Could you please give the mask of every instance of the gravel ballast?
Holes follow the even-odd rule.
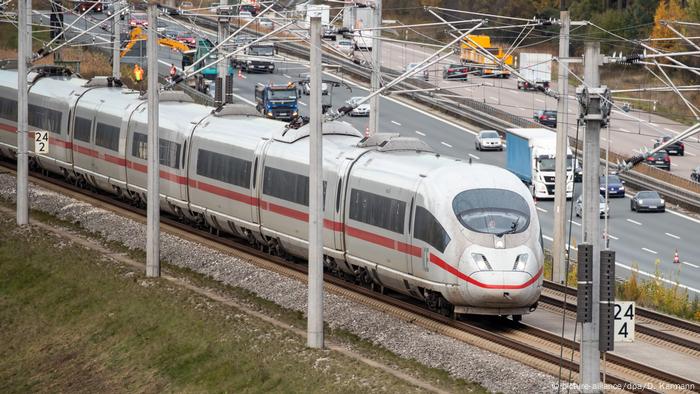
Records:
[[[493,391],[508,393],[533,393],[556,391],[557,380],[552,376],[498,355],[433,332],[379,312],[339,296],[326,293],[324,304],[324,320],[332,328],[343,329],[405,358],[414,359],[424,365],[446,370],[454,377],[476,382]],[[305,284],[260,268],[241,260],[206,247],[165,233],[161,233],[161,260],[206,275],[226,284],[248,290],[260,297],[288,309],[305,312],[307,294]],[[32,185],[30,189],[30,208],[50,214],[62,220],[78,224],[87,231],[99,235],[107,240],[120,243],[131,249],[144,250],[146,235],[145,225],[69,197]],[[16,178],[8,174],[0,174],[0,198],[14,202],[16,195]]]

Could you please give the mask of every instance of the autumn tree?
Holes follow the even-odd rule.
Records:
[[[666,22],[671,21],[681,21],[687,19],[687,15],[677,0],[663,0],[659,2],[654,18],[654,26],[651,33],[651,38],[673,38],[679,37],[666,26]],[[665,41],[653,41],[652,45],[659,49],[673,52],[682,50],[683,46],[679,40],[669,40]],[[686,30],[681,26],[674,26],[674,28],[684,34]]]

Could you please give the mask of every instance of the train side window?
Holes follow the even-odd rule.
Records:
[[[414,230],[414,237],[429,244],[442,253],[451,240],[448,234],[434,216],[426,209],[420,206],[416,206]]]
[[[254,189],[256,186],[257,174],[258,158],[256,157],[254,162],[253,169],[253,178],[252,183]]]
[[[76,116],[75,118],[74,131],[74,139],[85,142],[90,142],[90,138],[92,126],[92,120]]]
[[[187,144],[187,140],[185,140],[183,144],[182,155],[182,161],[181,161],[183,170],[185,167],[186,161],[186,157]]]
[[[115,151],[119,151],[119,140],[120,128],[102,123],[98,122],[96,126],[95,141],[95,145],[111,150]]]
[[[0,98],[0,115],[3,119],[15,122],[17,121],[17,112],[18,108],[17,101],[12,99],[4,98]]]
[[[272,167],[264,167],[263,193],[270,196],[278,198],[298,204],[308,206],[309,202],[309,177],[284,170],[277,169]]]
[[[414,228],[412,224],[413,211],[414,205],[414,198],[412,198],[410,203],[409,210],[409,218],[408,223],[409,227],[408,231],[409,235],[413,232]]]
[[[62,112],[36,105],[29,104],[28,121],[30,126],[43,130],[47,130],[53,133],[60,134],[60,130],[62,117]]]
[[[352,189],[350,199],[350,206],[349,217],[354,220],[378,227],[401,234],[404,234],[404,225],[406,202],[364,191],[356,189]]]
[[[134,132],[133,134],[132,149],[132,156],[140,159],[147,160],[147,142],[148,138],[146,134]]]
[[[159,139],[159,164],[173,168],[179,168],[179,161],[180,155],[181,145],[171,141],[163,139]]]
[[[340,204],[342,189],[342,178],[339,178],[338,180],[338,184],[336,196],[336,206],[335,208],[336,212],[339,212],[340,208]]]
[[[250,188],[251,162],[231,156],[225,155],[199,148],[197,160],[197,175],[213,179],[244,188]]]

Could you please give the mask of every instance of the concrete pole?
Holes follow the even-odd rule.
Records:
[[[226,54],[223,45],[218,51],[218,56],[219,62],[217,65],[217,77],[220,78],[220,83],[215,87],[220,90],[220,95],[215,96],[221,98],[222,102],[216,104],[221,104],[226,101],[225,94],[226,79],[229,67],[229,61],[222,60]],[[220,15],[218,21],[217,44],[223,42],[228,36],[229,19],[223,15]],[[225,0],[220,0],[220,7],[227,7],[229,1]]]
[[[312,15],[310,19],[310,35],[311,39],[310,58],[310,83],[311,87],[309,104],[310,118],[310,141],[309,172],[310,176],[309,189],[309,223],[308,298],[307,346],[314,348],[322,348],[324,344],[323,327],[323,204],[322,181],[323,177],[322,156],[322,130],[321,85],[322,81],[321,64],[321,15]]]
[[[19,30],[18,37],[18,114],[17,145],[17,194],[16,198],[17,220],[18,226],[27,225],[29,221],[28,182],[28,88],[27,80],[28,66],[31,59],[32,51],[31,0],[18,0],[18,26]]]
[[[599,318],[600,284],[597,279],[600,275],[600,257],[601,245],[599,205],[600,137],[600,98],[592,94],[585,120],[584,163],[583,178],[583,220],[584,242],[593,246],[592,270],[593,285],[592,292],[592,322],[583,324],[581,344],[581,373],[582,393],[598,393],[603,391],[600,385]],[[587,42],[585,46],[584,63],[584,81],[590,90],[598,88],[600,83],[599,78],[600,44],[596,42]]]
[[[566,190],[568,182],[566,168],[567,144],[568,92],[568,69],[567,64],[560,60],[558,64],[558,94],[559,92],[556,150],[555,177],[554,221],[552,254],[553,258],[553,271],[552,278],[555,283],[564,284],[566,281],[565,236],[566,208]],[[559,44],[559,59],[565,59],[569,57],[569,33],[570,23],[569,12],[562,8],[560,15],[561,22]]]
[[[160,237],[159,221],[160,213],[159,180],[159,123],[158,58],[158,47],[156,29],[158,12],[155,0],[151,0],[148,6],[148,20],[149,24],[147,42],[148,74],[148,144],[147,197],[147,231],[146,250],[147,254],[146,273],[147,277],[160,277],[159,245]]]
[[[381,45],[381,30],[372,30],[369,34],[373,34],[372,45],[372,62],[371,85],[371,91],[373,92],[380,89]],[[380,131],[379,130],[379,110],[380,96],[378,95],[370,98],[369,129],[370,136]],[[375,0],[375,3],[373,17],[373,27],[376,28],[381,26],[382,18],[382,4],[381,0]],[[367,34],[368,32],[363,33]]]
[[[112,66],[112,77],[116,80],[121,78],[120,67],[121,31],[121,22],[119,14],[120,14],[122,5],[121,0],[114,0],[112,4],[113,4],[113,11],[115,16],[112,19],[112,30],[113,34],[112,37],[113,41]]]

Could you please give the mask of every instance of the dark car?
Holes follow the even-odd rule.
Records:
[[[323,26],[322,35],[322,39],[329,39],[333,41],[335,41],[337,38],[338,31],[336,27],[332,25],[325,25]]]
[[[639,191],[632,199],[630,205],[631,210],[639,212],[644,211],[650,211],[665,212],[665,202],[663,198],[655,191]]]
[[[669,154],[665,150],[661,150],[647,157],[645,163],[649,165],[670,171],[671,167],[671,163]]]
[[[579,160],[575,158],[574,163],[574,182],[577,183],[583,182],[582,181],[583,169],[581,164]]]
[[[533,117],[534,121],[541,124],[552,128],[556,128],[557,124],[557,110],[539,110],[534,112]]]
[[[448,80],[452,79],[457,80],[461,80],[466,81],[468,78],[468,69],[466,66],[459,64],[450,64],[443,67],[443,79]]]
[[[678,141],[672,144],[671,144],[665,148],[666,152],[673,155],[677,155],[684,156],[684,142]],[[672,139],[672,136],[665,136],[655,142],[654,147],[655,148],[668,141]]]
[[[699,182],[700,184],[700,166],[699,166],[692,170],[690,177],[690,179],[696,182]]]
[[[625,197],[625,192],[624,182],[618,176],[614,175],[607,175],[608,193],[608,197]],[[605,195],[606,187],[605,189],[606,181],[606,177],[601,175],[600,180],[600,194]]]

